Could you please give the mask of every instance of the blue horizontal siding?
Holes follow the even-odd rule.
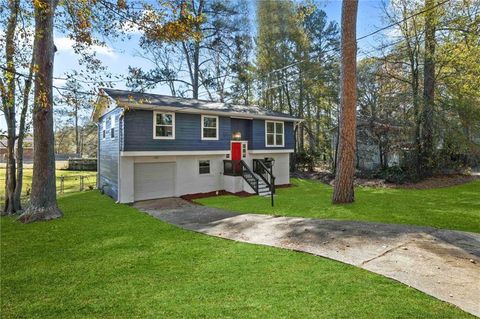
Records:
[[[250,143],[252,139],[252,121],[247,119],[242,119],[232,118],[231,121],[231,128],[232,134],[235,132],[239,131],[241,134],[241,140],[248,141],[250,145]]]
[[[132,110],[124,113],[124,151],[177,151],[210,150],[230,150],[230,145],[231,133],[230,118],[226,117],[219,117],[219,140],[201,140],[201,115],[197,114],[175,113],[175,140],[159,139],[153,139],[153,111],[147,110]]]
[[[125,151],[191,151],[214,150],[230,150],[230,146],[231,136],[233,132],[238,131],[242,132],[242,140],[248,141],[249,145],[249,149],[255,150],[268,149],[293,149],[294,145],[293,122],[285,122],[285,147],[265,147],[265,120],[253,120],[239,119],[219,116],[219,140],[201,140],[201,115],[197,114],[175,113],[175,140],[153,139],[153,111],[149,110],[131,110],[124,113],[123,126],[123,145],[122,149]]]
[[[118,200],[118,169],[120,145],[120,125],[119,121],[121,110],[122,109],[118,108],[99,118],[98,132],[99,152],[98,156],[99,160],[99,187],[104,190],[104,192],[115,200]],[[111,125],[111,115],[115,116],[115,136],[112,140],[110,133]],[[104,140],[102,136],[103,124],[105,122],[107,123],[106,130],[106,137]]]
[[[254,119],[252,122],[253,132],[253,136],[252,141],[248,143],[251,144],[250,149],[254,150],[267,149],[294,149],[294,135],[293,122],[284,122],[284,147],[266,147],[265,134],[265,120],[260,120]]]

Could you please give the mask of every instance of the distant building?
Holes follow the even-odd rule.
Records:
[[[398,141],[388,140],[393,134],[390,133],[400,131],[401,127],[374,121],[357,120],[356,145],[356,168],[365,171],[372,171],[387,167],[395,166],[400,164],[401,153],[398,146]],[[334,159],[336,159],[338,136],[338,127],[333,128],[332,148],[334,152]]]
[[[33,138],[32,136],[28,136],[24,139],[23,146],[24,151],[23,158],[23,159],[25,163],[29,163],[33,162]],[[7,139],[5,138],[0,140],[0,162],[2,163],[6,163],[7,159]],[[15,151],[15,155],[17,146],[16,144]]]

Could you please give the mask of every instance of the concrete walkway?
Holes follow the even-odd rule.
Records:
[[[238,214],[208,207],[195,205],[177,198],[136,203],[136,207],[162,220],[180,227],[210,235],[243,242],[265,245],[301,251],[347,263],[399,281],[437,298],[453,304],[470,313],[480,317],[480,234],[436,229],[427,227],[388,224],[270,216],[254,214]]]

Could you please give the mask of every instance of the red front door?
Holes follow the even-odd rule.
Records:
[[[234,160],[241,160],[241,142],[232,142],[231,145],[231,159]]]

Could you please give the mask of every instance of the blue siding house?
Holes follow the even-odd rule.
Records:
[[[264,109],[254,106],[245,106],[110,89],[102,89],[92,117],[98,124],[98,188],[118,202],[129,203],[136,201],[201,193],[224,191],[233,193],[246,192],[267,196],[274,194],[276,185],[289,184],[289,156],[294,150],[294,127],[301,120],[289,115]]]

